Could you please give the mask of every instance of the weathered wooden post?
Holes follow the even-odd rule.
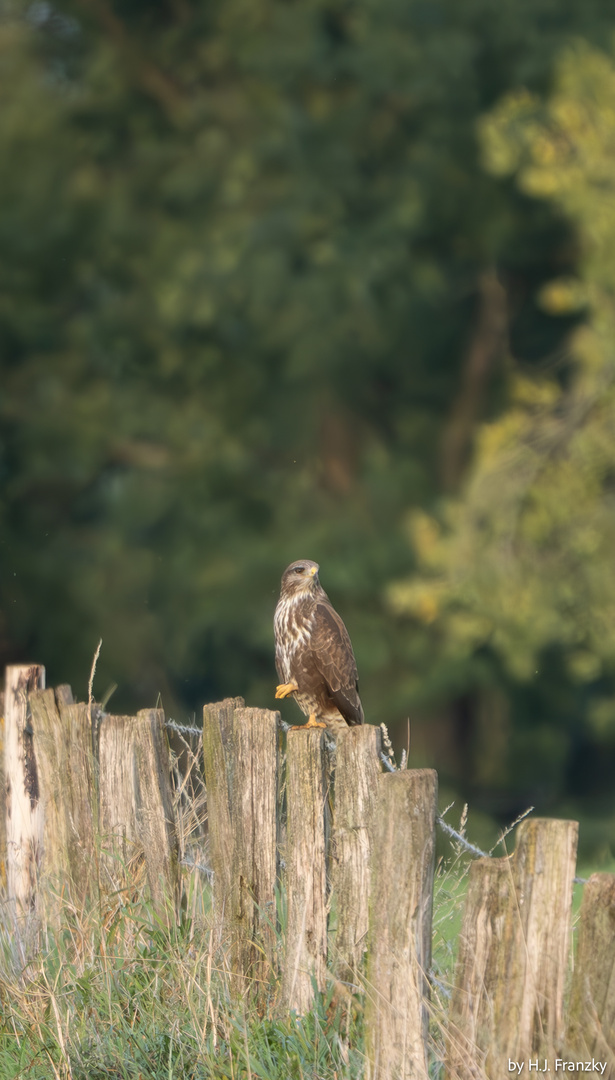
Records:
[[[514,887],[510,862],[503,858],[482,858],[476,860],[470,868],[456,968],[455,983],[450,1003],[447,1034],[446,1073],[447,1080],[474,1080],[484,1077],[484,1063],[488,1049],[497,1038],[496,1021],[493,1011],[493,1002],[496,992],[504,933]]]
[[[231,855],[234,844],[231,816],[231,754],[233,721],[235,709],[245,707],[244,698],[230,698],[221,702],[205,705],[203,709],[203,763],[206,788],[209,843],[209,856],[213,872],[214,907],[221,919],[221,927],[227,916],[230,925],[231,884],[232,876]]]
[[[563,997],[570,937],[570,918],[578,826],[576,822],[534,818],[520,823],[513,859],[479,860],[473,869],[467,898],[448,1037],[447,1076],[456,1080],[474,1079],[471,1062],[481,1062],[488,1080],[499,1080],[508,1072],[508,1061],[548,1060],[561,1050],[563,1042]]]
[[[380,776],[374,813],[370,910],[365,1013],[367,1065],[366,1080],[427,1080],[428,976],[431,959],[431,939],[437,786],[437,774],[432,770],[408,770]]]
[[[178,846],[174,820],[169,758],[162,710],[144,709],[135,717],[104,715],[99,732],[99,826],[103,848],[101,867],[110,882],[123,888],[126,866],[136,860],[144,859],[150,893],[155,904],[163,909],[171,902],[177,902],[179,887],[179,869]]]
[[[40,802],[39,783],[28,698],[30,692],[45,687],[45,669],[39,665],[10,666],[6,669],[5,690],[5,768],[6,796],[5,811],[7,854],[7,888],[9,900],[14,901],[18,915],[24,915],[35,909],[38,872],[43,836],[43,821]]]
[[[0,790],[6,800],[5,757],[5,698],[4,691],[0,691]],[[6,846],[6,818],[5,807],[0,814],[0,889],[6,889],[7,881]]]
[[[577,953],[572,982],[567,1039],[567,1056],[574,1060],[592,1058],[607,1063],[604,1075],[607,1080],[615,1078],[615,874],[599,873],[592,875],[585,885],[581,909]]]
[[[264,709],[241,708],[235,710],[233,728],[233,782],[231,811],[234,839],[232,858],[233,882],[232,898],[235,941],[233,968],[244,980],[244,989],[248,986],[247,979],[252,978],[262,983],[275,961],[276,916],[275,895],[277,868],[277,809],[276,805],[277,773],[278,713]]]
[[[88,895],[96,895],[97,883],[95,871],[94,822],[93,808],[96,797],[93,773],[91,725],[86,704],[74,704],[70,687],[62,685],[56,689],[36,691],[29,696],[43,818],[41,878],[59,892],[66,889],[75,904],[80,905]],[[52,903],[49,893],[45,890],[46,903]]]
[[[303,1014],[310,1010],[314,996],[312,979],[320,991],[325,987],[327,944],[326,818],[328,793],[325,737],[319,729],[290,731],[287,737],[287,767],[286,784],[287,806],[286,881],[287,889],[287,921],[282,988],[282,1000],[286,1008]]]
[[[257,988],[266,978],[269,970],[275,963],[275,899],[277,848],[277,751],[278,713],[267,710],[243,707],[243,699],[229,699],[216,705],[204,706],[203,745],[210,843],[210,857],[214,873],[214,901],[231,943],[231,964],[236,989],[241,993],[249,988],[249,979],[255,980]]]
[[[335,950],[342,963],[351,973],[358,971],[366,951],[369,920],[369,901],[371,877],[371,828],[378,781],[382,771],[379,756],[381,745],[381,732],[378,727],[367,725],[351,728],[338,735],[335,759],[334,809],[331,842],[331,883],[337,917]]]

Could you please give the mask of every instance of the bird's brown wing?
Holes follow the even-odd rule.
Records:
[[[358,692],[358,673],[349,635],[342,620],[330,604],[320,601],[316,606],[310,644],[314,665],[325,681],[330,695],[339,711],[350,726],[362,725],[364,721],[364,714]]]

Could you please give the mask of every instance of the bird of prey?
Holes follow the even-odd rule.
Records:
[[[318,578],[319,564],[304,558],[291,563],[282,575],[280,596],[274,618],[276,670],[280,681],[274,696],[279,699],[292,695],[302,711],[310,719],[302,728],[321,727],[336,731],[365,723],[358,691],[358,673],[349,635],[342,620],[333,607]]]

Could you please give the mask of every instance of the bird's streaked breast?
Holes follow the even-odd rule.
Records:
[[[314,622],[314,610],[306,612],[301,610],[305,605],[301,603],[306,597],[281,598],[277,606],[274,618],[274,629],[276,644],[276,654],[280,659],[284,672],[284,676],[288,681],[291,676],[290,666],[297,651],[303,646],[309,645]]]

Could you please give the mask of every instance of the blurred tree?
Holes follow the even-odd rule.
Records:
[[[391,605],[430,626],[439,643],[439,664],[463,673],[462,679],[478,685],[487,665],[500,670],[501,684],[515,684],[519,711],[512,726],[512,747],[496,772],[498,782],[534,789],[612,797],[615,765],[615,253],[615,64],[613,57],[582,42],[568,49],[559,63],[552,92],[544,99],[525,91],[509,94],[480,124],[486,167],[493,176],[513,176],[525,195],[552,203],[573,224],[579,253],[575,275],[558,276],[540,287],[536,302],[546,312],[566,318],[582,313],[584,318],[563,349],[532,374],[518,362],[509,364],[509,404],[498,418],[482,426],[471,471],[460,498],[446,502],[439,517],[414,512],[409,523],[420,570],[414,578],[390,588]],[[502,737],[496,713],[491,726],[483,726],[481,768],[489,758],[489,746]]]
[[[225,693],[247,692],[255,703],[270,704],[274,679],[270,621],[283,565],[303,553],[322,561],[324,579],[354,636],[368,714],[381,720],[404,716],[408,700],[407,661],[422,668],[424,643],[410,628],[407,642],[381,600],[385,583],[409,568],[403,520],[407,505],[428,505],[441,484],[454,490],[468,461],[475,423],[506,403],[505,357],[511,340],[532,365],[557,348],[572,323],[534,307],[534,289],[575,264],[570,230],[553,203],[537,200],[479,167],[476,119],[512,86],[547,89],[553,57],[573,30],[601,36],[612,15],[604,0],[403,0],[239,0],[150,2],[98,0],[7,0],[0,8],[0,305],[1,633],[3,660],[32,657],[46,662],[52,679],[70,679],[83,694],[96,641],[104,638],[96,685],[119,681],[126,709],[162,693],[166,703],[189,705]]]

